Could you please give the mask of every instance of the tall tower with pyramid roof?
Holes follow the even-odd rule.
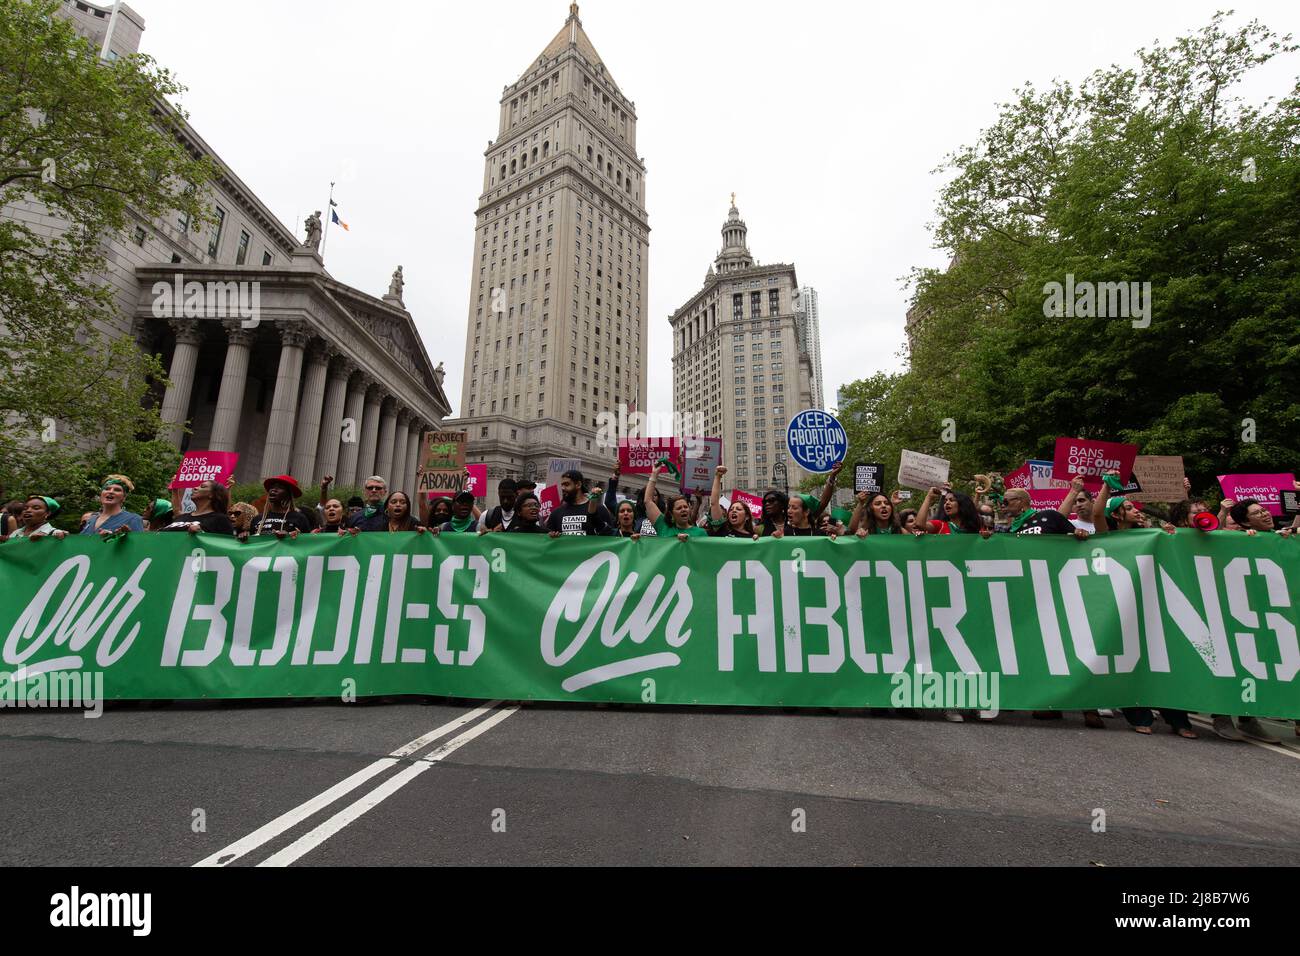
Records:
[[[636,152],[636,104],[622,92],[585,31],[575,2],[562,28],[516,81],[505,87],[499,103],[498,135],[486,148],[482,191],[477,202],[460,418],[448,425],[468,431],[467,461],[488,463],[490,484],[500,477],[536,474],[544,480],[549,459],[580,459],[588,472],[599,473],[616,459],[616,447],[601,447],[603,413],[617,415],[620,404],[645,411],[649,228],[645,205],[645,164]]]

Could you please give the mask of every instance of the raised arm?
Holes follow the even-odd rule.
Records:
[[[319,497],[317,506],[318,510],[323,509],[324,505],[329,498],[329,491],[333,481],[333,475],[327,475],[321,478],[319,493]]]
[[[1106,519],[1106,507],[1110,494],[1110,490],[1104,483],[1103,486],[1095,496],[1093,501],[1092,518],[1096,534],[1101,534],[1110,531]]]
[[[713,521],[725,521],[726,515],[720,505],[722,479],[728,471],[725,465],[716,466],[710,497],[710,516]]]
[[[862,523],[868,500],[872,496],[867,492],[863,491],[856,494],[856,503],[852,515],[850,524],[848,530],[848,534],[855,534],[858,530]]]
[[[940,495],[940,489],[936,486],[931,486],[928,490],[917,513],[917,520],[924,525],[924,530],[930,531],[931,512],[936,500]]]
[[[604,505],[611,513],[615,513],[617,509],[617,488],[619,479],[621,475],[621,470],[618,464],[616,463],[612,472],[608,486],[605,491],[604,500]]]
[[[645,491],[645,513],[651,524],[655,524],[663,514],[655,501],[656,481],[661,466],[657,464],[652,467]]]
[[[1058,508],[1058,512],[1068,520],[1070,514],[1073,510],[1072,505],[1077,499],[1080,492],[1084,490],[1084,479],[1080,476],[1074,476],[1071,482],[1070,490],[1066,497]],[[1078,516],[1082,519],[1083,515]]]
[[[844,460],[835,463],[829,474],[817,507],[810,518],[815,519],[825,510],[833,496],[838,476],[843,466]]]

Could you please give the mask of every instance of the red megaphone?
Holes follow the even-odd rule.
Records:
[[[1220,525],[1217,517],[1213,512],[1205,511],[1192,516],[1191,523],[1192,527],[1196,528],[1203,531],[1211,531],[1219,529]]]

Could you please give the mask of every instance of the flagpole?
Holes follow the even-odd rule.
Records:
[[[327,241],[330,221],[334,218],[332,212],[334,204],[332,196],[335,183],[331,180],[329,199],[326,212],[327,216],[324,226],[324,230],[322,238],[321,253],[323,259],[323,257]]]

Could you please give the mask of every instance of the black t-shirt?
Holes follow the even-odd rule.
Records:
[[[269,512],[253,520],[251,534],[256,535],[264,534],[271,535],[278,531],[290,532],[296,530],[305,533],[310,533],[312,527],[308,519],[297,508],[285,513]]]
[[[213,534],[235,535],[235,528],[227,515],[216,512],[209,512],[201,515],[193,514],[183,515],[180,520],[176,521],[161,530],[166,531],[186,531],[190,523],[199,523],[201,532]]]
[[[587,500],[581,500],[578,504],[558,506],[551,511],[547,526],[549,531],[558,532],[563,535],[604,535],[609,533],[610,527],[607,510],[599,506],[595,513],[590,513]]]
[[[1034,513],[1018,530],[1017,534],[1073,534],[1076,529],[1073,524],[1058,511],[1048,510],[1042,510]]]
[[[509,526],[505,529],[507,533],[547,533],[547,529],[537,522],[527,523],[520,519],[518,520],[512,520]]]

